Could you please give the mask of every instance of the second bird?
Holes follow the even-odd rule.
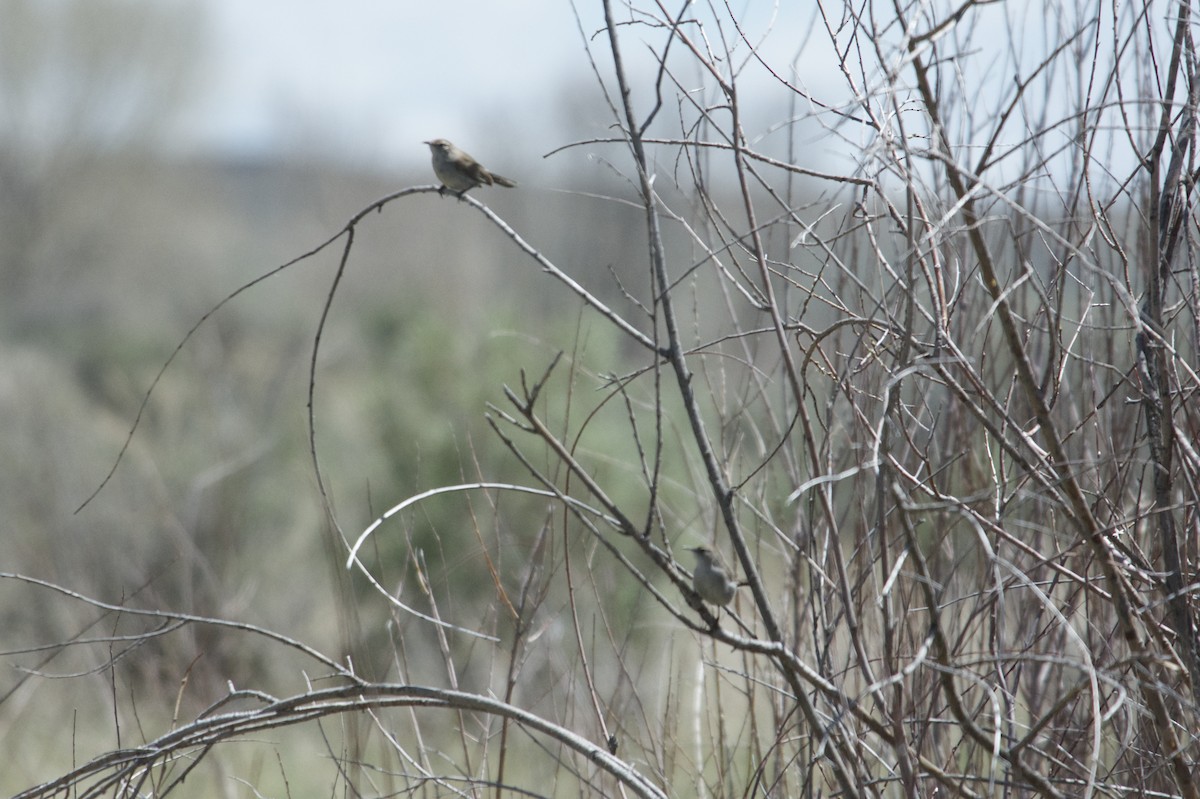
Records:
[[[441,138],[425,142],[431,150],[433,170],[445,187],[461,195],[473,188],[483,185],[497,185],[505,187],[516,187],[516,181],[488,171],[472,157],[449,141]]]
[[[724,568],[715,561],[712,552],[704,547],[694,547],[689,550],[695,554],[697,564],[693,574],[693,588],[706,601],[714,605],[723,606],[728,604],[734,596],[738,587],[736,582],[730,578]]]

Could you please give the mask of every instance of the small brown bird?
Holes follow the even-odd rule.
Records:
[[[448,140],[441,138],[425,142],[431,150],[433,170],[444,187],[462,196],[466,191],[481,185],[497,185],[505,187],[516,187],[516,181],[488,171],[473,158]]]

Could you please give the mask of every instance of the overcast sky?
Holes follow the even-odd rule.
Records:
[[[601,0],[574,0],[582,19],[577,20],[570,0],[134,0],[111,8],[162,9],[174,1],[198,9],[194,38],[199,59],[186,114],[171,129],[168,148],[189,155],[210,152],[256,157],[332,157],[362,165],[409,167],[428,160],[425,139],[448,137],[489,164],[512,152],[528,160],[578,138],[605,136],[611,124],[585,50],[586,35],[605,81],[612,86]],[[825,170],[854,169],[855,155],[873,145],[873,131],[822,110],[853,102],[815,4],[801,0],[729,0],[734,4],[693,2],[685,10],[704,25],[686,27],[723,59],[725,46],[733,55],[719,65],[724,75],[735,68],[743,120],[752,145],[769,153],[790,136],[802,165]],[[1082,25],[1080,20],[1048,20],[1026,0],[979,6],[964,24],[964,57],[955,64],[960,83],[986,104],[988,93],[1012,93],[1012,74],[1036,74],[1047,30]],[[74,95],[64,75],[36,84],[24,106],[111,108],[116,103],[96,88],[114,82],[85,58],[54,53],[33,30],[8,42],[27,59],[79,64]],[[649,109],[656,55],[667,38],[666,30],[637,15],[614,0],[625,62],[633,77],[635,108]],[[110,10],[84,22],[86,35],[57,42],[68,53],[88,50],[87,34],[106,35],[130,69],[142,76],[160,75],[120,49],[157,40],[165,53],[183,53],[175,28],[171,38],[142,36]],[[667,88],[668,106],[681,89],[705,105],[724,102],[696,60],[676,41]],[[50,9],[69,2],[83,9],[103,8],[91,0],[0,0],[0,39],[20,8]],[[28,107],[7,114],[34,141],[71,127],[69,115],[45,113],[43,124],[28,124]],[[866,53],[865,73],[852,76],[872,93],[888,90],[886,73],[900,64],[879,65]],[[829,20],[853,64],[864,41],[842,20]],[[884,59],[903,58],[903,43],[885,40],[880,48]],[[771,69],[805,89],[816,104],[781,86]],[[873,20],[887,38],[897,39],[903,31],[886,20]],[[29,25],[53,25],[53,14],[43,14]],[[753,58],[743,34],[770,68]],[[784,127],[793,115],[809,127]],[[667,108],[659,123],[671,123],[675,109]],[[6,97],[0,99],[0,124],[4,123]],[[127,34],[118,46],[112,28]]]
[[[251,152],[281,148],[309,149],[336,148],[353,160],[401,165],[427,156],[421,140],[442,136],[479,149],[493,149],[477,141],[487,132],[530,139],[525,149],[544,150],[562,142],[560,123],[571,111],[572,93],[596,91],[570,0],[438,0],[434,2],[362,0],[199,0],[209,12],[208,57],[196,110],[187,123],[198,143]],[[789,3],[769,42],[788,64],[803,38],[805,3]],[[577,0],[589,36],[602,25],[602,8],[597,0]],[[762,31],[777,10],[764,1],[748,19]],[[629,57],[636,63],[640,49],[631,37]]]
[[[328,145],[346,148],[353,158],[401,160],[425,138],[463,136],[497,113],[543,113],[547,94],[573,76],[586,79],[586,65],[569,4],[561,0],[386,2],[375,0],[203,0],[211,10],[210,57],[201,86],[201,138],[239,149]]]

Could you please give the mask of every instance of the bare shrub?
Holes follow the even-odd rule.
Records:
[[[716,4],[603,3],[597,31],[580,22],[616,131],[608,139],[570,144],[603,152],[643,211],[646,263],[602,276],[572,276],[471,195],[461,200],[580,301],[599,343],[590,350],[583,331],[512,378],[487,411],[491,428],[521,468],[500,478],[465,468],[462,481],[398,500],[368,528],[344,529],[345,502],[330,489],[327,445],[317,447],[320,334],[314,342],[309,400],[313,466],[328,515],[329,553],[378,589],[364,598],[343,592],[347,648],[335,657],[270,630],[165,612],[92,605],[145,623],[143,639],[199,624],[288,653],[287,690],[237,686],[207,709],[20,795],[166,794],[197,766],[285,727],[300,727],[327,758],[319,785],[357,794],[837,796],[1196,796],[1198,663],[1194,596],[1197,529],[1197,343],[1200,338],[1194,214],[1197,66],[1188,4],[818,4],[806,46],[823,51],[820,79],[779,55],[773,24]],[[683,547],[708,542],[744,583],[728,609],[707,607],[692,590]],[[356,606],[367,602],[388,607],[391,663],[368,679],[355,667]],[[421,507],[453,499],[469,508],[473,524],[412,543]],[[343,246],[331,304],[363,220],[433,186],[392,194],[362,211],[322,247]],[[274,746],[279,768],[259,778],[297,794],[317,769]],[[375,548],[383,537],[404,542],[401,568]],[[469,561],[473,591],[455,587],[454,568]]]

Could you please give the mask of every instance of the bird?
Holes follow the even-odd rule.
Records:
[[[504,187],[515,187],[518,183],[508,178],[488,171],[471,156],[446,139],[440,138],[423,142],[430,147],[434,172],[443,185],[442,191],[449,189],[461,197],[468,190],[483,185],[498,185]]]
[[[695,554],[697,563],[693,576],[693,588],[705,601],[718,606],[725,606],[732,600],[738,586],[736,582],[730,578],[724,568],[715,562],[711,551],[704,547],[693,547],[688,549]]]

